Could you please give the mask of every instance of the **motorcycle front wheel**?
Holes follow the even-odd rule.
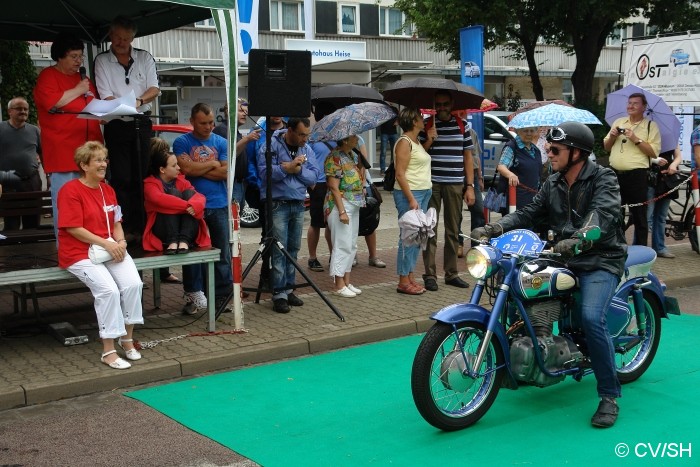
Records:
[[[489,343],[483,360],[474,377],[468,375],[466,368],[472,368],[481,347],[484,345],[485,328],[481,323],[470,321],[457,324],[457,333],[449,324],[437,323],[426,333],[417,350],[412,368],[411,383],[414,402],[420,414],[428,423],[444,431],[454,431],[468,427],[478,421],[488,410],[497,396],[505,370],[503,352],[497,340],[494,336]]]
[[[627,327],[625,334],[629,336],[643,336],[634,346],[626,347],[624,352],[616,352],[615,357],[618,378],[621,384],[629,383],[641,377],[651,364],[657,351],[661,334],[661,317],[662,309],[657,297],[651,292],[643,291],[644,307],[641,314],[643,325],[638,322],[637,314],[633,317],[632,321]]]

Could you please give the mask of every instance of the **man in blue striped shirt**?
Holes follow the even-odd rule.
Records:
[[[458,276],[457,263],[458,238],[464,199],[470,207],[475,201],[472,152],[473,144],[468,126],[464,120],[457,122],[458,117],[452,115],[452,97],[448,91],[439,91],[435,93],[434,105],[436,114],[433,122],[426,122],[426,131],[418,135],[422,145],[431,156],[432,190],[430,206],[435,208],[439,216],[442,204],[444,207],[443,219],[445,230],[444,262],[445,284],[466,289],[470,285]],[[423,277],[426,290],[438,291],[435,256],[437,247],[437,235],[430,239],[423,255],[425,270]]]

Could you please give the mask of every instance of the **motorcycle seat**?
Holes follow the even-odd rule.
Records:
[[[625,267],[627,268],[631,266],[636,265],[648,263],[652,263],[656,258],[656,252],[651,248],[644,246],[636,245],[632,245],[627,248],[628,255],[625,262]]]

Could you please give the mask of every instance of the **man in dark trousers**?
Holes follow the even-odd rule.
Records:
[[[160,93],[155,61],[152,55],[144,50],[133,48],[131,44],[137,32],[135,23],[126,17],[116,17],[111,23],[109,34],[111,44],[110,49],[98,55],[95,60],[94,71],[97,90],[101,99],[110,100],[127,96],[133,92],[135,99],[133,105],[146,115],[125,119],[115,119],[106,124],[104,130],[105,143],[109,153],[109,180],[116,192],[119,203],[123,211],[123,228],[128,239],[138,239],[142,234],[145,226],[144,205],[142,197],[143,179],[146,174],[147,158],[152,130],[152,124],[149,117],[153,102]]]

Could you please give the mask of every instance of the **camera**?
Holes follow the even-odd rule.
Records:
[[[619,127],[617,129],[618,133],[622,134],[624,135],[626,130],[625,128]]]

